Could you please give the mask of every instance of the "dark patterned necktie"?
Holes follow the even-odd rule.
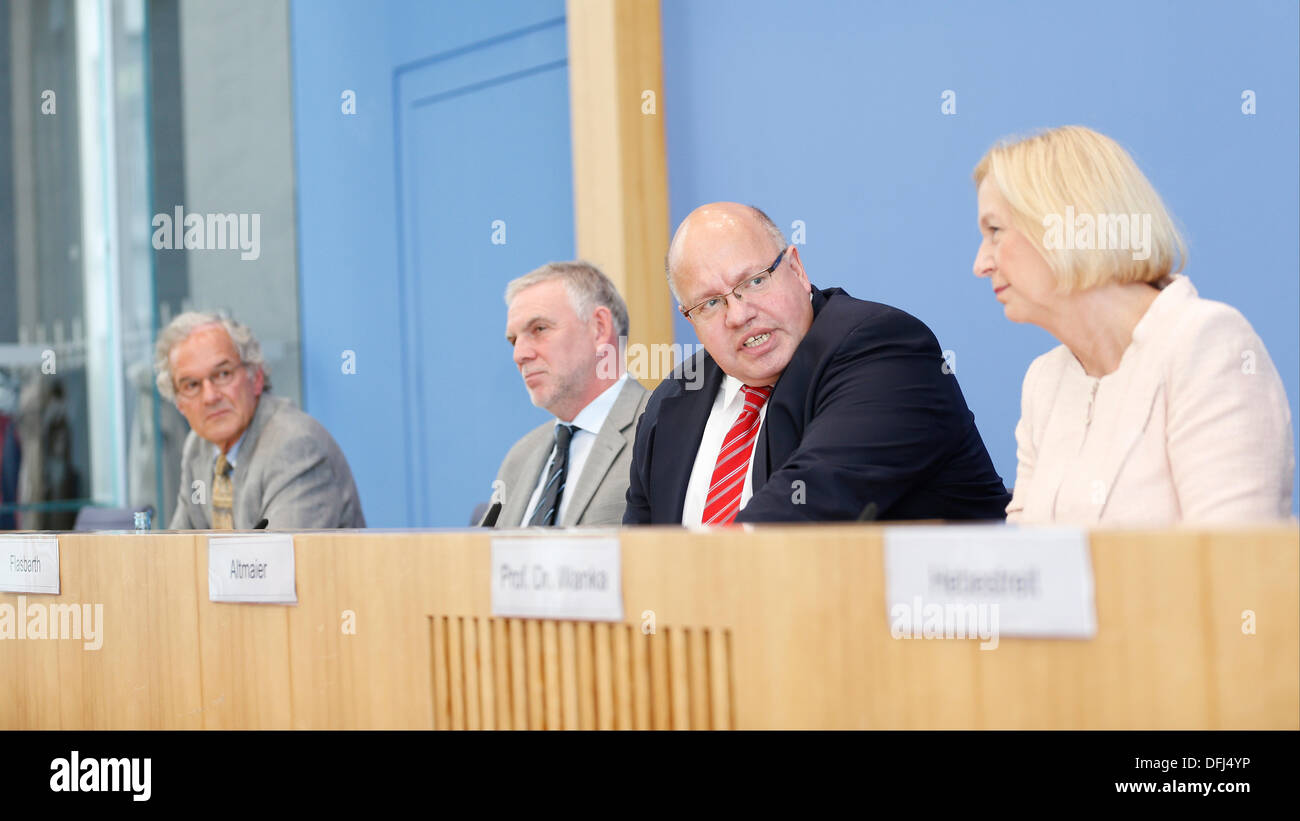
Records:
[[[558,509],[566,481],[569,448],[574,430],[572,425],[558,424],[555,430],[555,443],[550,470],[540,498],[528,523],[529,526],[554,526]]]

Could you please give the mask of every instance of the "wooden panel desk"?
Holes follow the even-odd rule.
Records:
[[[208,600],[205,534],[60,534],[62,594],[24,597],[25,604],[103,604],[103,644],[95,651],[72,639],[0,639],[0,728],[1287,728],[1300,728],[1300,532],[1293,526],[1229,531],[1093,532],[1090,542],[1096,577],[1098,634],[1095,640],[1001,639],[997,650],[981,651],[976,640],[898,640],[891,638],[885,605],[882,528],[870,526],[781,527],[706,533],[654,528],[622,531],[625,624],[492,619],[489,590],[490,534],[479,532],[314,532],[295,536],[298,606],[215,604]],[[0,594],[0,609],[19,606],[18,594]],[[1243,632],[1243,611],[1254,612],[1254,634]]]

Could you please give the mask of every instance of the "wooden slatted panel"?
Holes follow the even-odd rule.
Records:
[[[711,701],[712,729],[724,730],[733,728],[731,713],[731,692],[730,637],[728,631],[714,630],[706,632],[708,644],[710,697]]]
[[[589,622],[578,622],[576,628],[578,645],[577,668],[577,681],[579,705],[579,728],[585,730],[596,730],[596,705],[593,630],[593,625]]]
[[[699,730],[711,728],[709,705],[710,692],[709,687],[709,672],[705,634],[701,629],[688,629],[686,633],[689,652],[688,662],[690,687],[689,702],[691,728]]]
[[[518,619],[509,619],[508,644],[511,664],[510,679],[510,701],[512,705],[512,729],[528,729],[528,711],[523,622]]]
[[[439,616],[430,618],[435,726],[439,729],[731,729],[734,698],[729,631],[706,628],[659,628],[655,634],[642,634],[639,625],[561,621]]]
[[[463,649],[462,658],[464,677],[465,728],[472,730],[482,729],[479,681],[479,652],[477,626],[477,619],[473,618],[456,619],[460,624]]]
[[[622,730],[633,729],[633,704],[631,659],[629,645],[631,625],[612,625],[613,641],[613,683],[615,710],[615,728]]]
[[[524,624],[528,717],[528,729],[537,730],[546,729],[544,709],[544,679],[541,661],[542,655],[540,622],[535,620],[524,620]]]
[[[610,625],[606,623],[597,623],[593,626],[595,650],[595,686],[597,697],[597,728],[604,730],[613,729],[613,681],[611,655]]]
[[[475,665],[478,672],[480,711],[480,729],[491,730],[497,728],[495,693],[493,685],[494,671],[490,620],[482,618],[473,618],[474,626],[477,633],[478,652]]]
[[[463,649],[461,626],[461,619],[453,617],[444,620],[446,627],[448,658],[448,672],[450,681],[451,709],[451,729],[465,729],[465,709],[463,663],[462,657]]]
[[[653,698],[652,729],[659,730],[672,730],[672,694],[669,659],[668,632],[666,628],[657,635],[646,637],[650,640],[651,672]]]
[[[544,671],[543,682],[543,695],[545,707],[545,729],[559,729],[563,728],[561,700],[562,696],[560,685],[560,655],[557,622],[548,620],[541,622],[543,641],[542,659]]]
[[[510,647],[507,638],[508,623],[504,619],[487,619],[493,637],[494,699],[497,707],[496,726],[500,729],[513,729],[510,678]]]
[[[631,627],[632,672],[634,695],[634,728],[644,730],[652,729],[651,711],[652,697],[650,655],[649,645],[653,637],[643,634],[639,628]]]
[[[451,727],[449,678],[447,669],[446,630],[446,618],[434,617],[431,621],[431,638],[434,696],[434,710],[435,728],[446,729]]]
[[[577,668],[576,624],[572,622],[562,622],[559,626],[560,654],[560,671],[562,698],[563,728],[567,730],[579,729]]]
[[[671,709],[671,729],[683,730],[690,729],[690,696],[689,673],[686,631],[681,629],[664,629],[667,635],[669,648],[669,666]]]

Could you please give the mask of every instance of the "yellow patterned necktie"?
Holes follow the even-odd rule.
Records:
[[[215,467],[211,498],[212,504],[212,525],[213,529],[233,530],[233,483],[231,478],[232,468],[224,453],[218,456]]]

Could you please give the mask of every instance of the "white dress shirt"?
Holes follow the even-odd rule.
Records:
[[[701,526],[713,475],[721,448],[728,433],[740,415],[744,407],[743,382],[733,377],[725,375],[710,412],[691,473],[685,497],[682,523],[688,526]],[[740,500],[740,509],[743,509],[752,496],[752,465],[753,451],[751,451],[750,465],[745,474],[744,484]],[[759,411],[760,432],[766,414],[767,406],[766,400]],[[756,437],[753,449],[758,449]]]
[[[227,461],[233,470],[237,465],[238,452],[247,432],[244,432],[230,449],[226,456]],[[212,457],[213,467],[213,473],[215,474],[216,463],[221,454],[221,450],[219,446],[213,445],[214,452]]]
[[[625,373],[613,384],[593,400],[568,424],[556,419],[556,425],[571,424],[575,426],[570,443],[564,490],[561,494],[555,520],[557,524],[564,520],[571,494],[569,490],[575,486],[598,434],[629,376]],[[540,499],[555,456],[553,444],[551,454],[544,465],[523,517],[522,524],[526,527]]]

